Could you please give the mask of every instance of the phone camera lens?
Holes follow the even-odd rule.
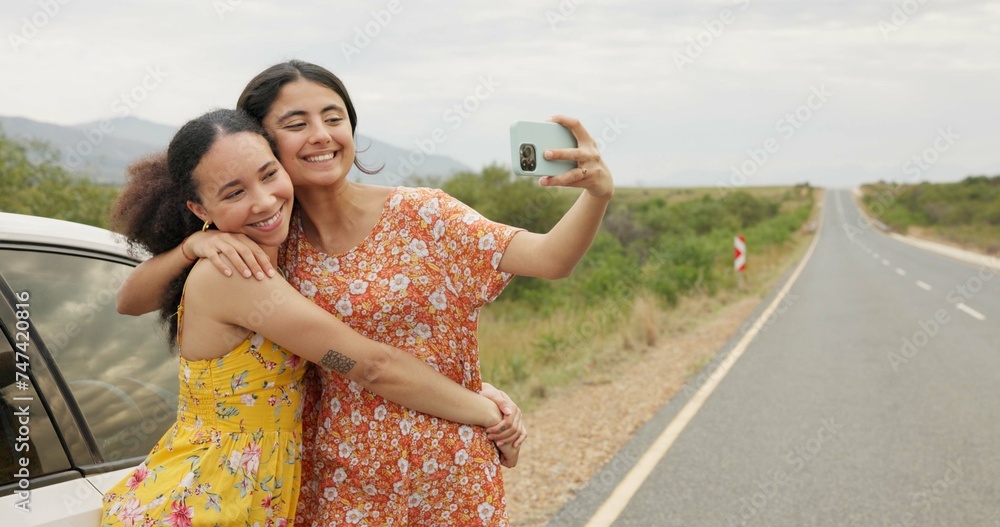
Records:
[[[530,172],[536,170],[536,154],[534,146],[531,144],[522,144],[519,149],[520,157],[520,166],[522,171]]]

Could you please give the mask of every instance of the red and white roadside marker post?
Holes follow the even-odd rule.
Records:
[[[737,284],[741,290],[745,288],[745,279],[743,273],[746,267],[746,245],[744,236],[740,235],[734,238],[734,270],[737,275]]]

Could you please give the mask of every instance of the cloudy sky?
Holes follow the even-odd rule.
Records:
[[[495,161],[509,164],[509,122],[542,119],[559,112],[579,117],[594,136],[604,136],[604,155],[620,186],[729,186],[783,184],[806,181],[825,186],[847,186],[880,179],[949,181],[971,174],[1000,175],[1000,3],[974,0],[730,0],[687,2],[655,0],[571,0],[480,2],[199,0],[148,0],[141,2],[98,0],[5,1],[0,8],[0,68],[3,74],[0,114],[68,125],[128,115],[175,126],[213,107],[232,107],[247,80],[272,63],[296,57],[325,66],[343,78],[359,111],[359,132],[401,147],[416,149],[418,143],[476,168]]]

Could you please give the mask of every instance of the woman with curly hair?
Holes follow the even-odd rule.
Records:
[[[277,145],[278,157],[297,189],[290,236],[278,258],[292,284],[307,297],[367,337],[409,350],[455,381],[476,392],[482,387],[476,327],[480,308],[497,297],[515,274],[553,279],[568,276],[593,242],[614,189],[611,175],[589,133],[576,119],[555,117],[576,136],[579,148],[545,151],[546,159],[573,160],[579,166],[559,176],[540,179],[543,186],[567,186],[585,189],[575,204],[549,233],[538,234],[490,221],[439,189],[371,186],[350,181],[346,176],[354,164],[364,171],[357,158],[354,141],[358,118],[344,85],[334,74],[317,65],[294,60],[269,67],[247,84],[237,104],[262,124]],[[514,464],[505,450],[498,455],[491,440],[503,444],[495,429],[485,431],[429,418],[404,409],[325,371],[315,370],[316,391],[305,398],[303,476],[299,521],[303,525],[508,525],[501,466]],[[242,237],[198,235],[192,238],[187,250],[212,260],[220,270],[229,271],[231,265],[245,276],[255,274],[262,280],[271,269],[270,261]],[[151,293],[179,272],[183,257],[178,249],[138,267],[119,292],[119,310],[137,315],[152,309]]]
[[[113,225],[135,245],[160,256],[179,246],[187,264],[183,273],[163,292],[160,317],[168,323],[180,359],[180,392],[177,419],[140,466],[105,495],[102,525],[284,525],[294,520],[300,486],[301,382],[305,369],[300,357],[348,381],[353,387],[442,418],[483,427],[497,425],[503,417],[496,404],[448,379],[409,353],[364,337],[301,295],[280,277],[265,281],[228,279],[209,265],[201,265],[183,249],[189,236],[212,225],[217,231],[242,234],[255,243],[266,257],[278,261],[278,247],[288,235],[293,207],[293,187],[260,124],[239,110],[216,110],[186,123],[174,136],[165,155],[156,155],[130,166],[130,176],[113,210]],[[517,440],[517,428],[509,423],[508,440]]]

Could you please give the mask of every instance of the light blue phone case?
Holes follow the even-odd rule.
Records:
[[[577,162],[564,160],[550,161],[544,159],[544,150],[549,149],[561,149],[577,147],[576,139],[568,129],[557,123],[543,122],[517,121],[510,126],[512,170],[514,174],[524,176],[555,176],[577,167]]]

